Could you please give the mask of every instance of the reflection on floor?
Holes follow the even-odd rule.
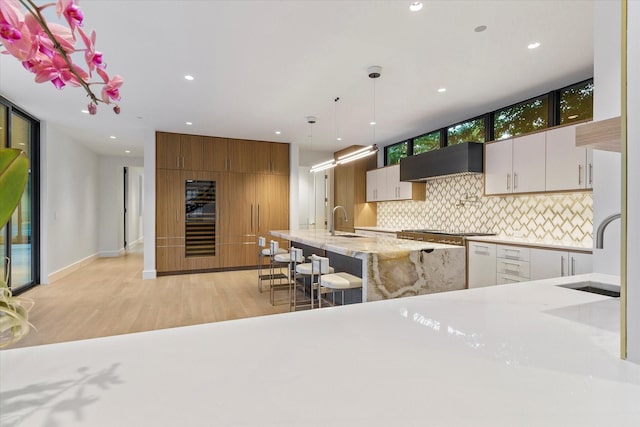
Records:
[[[287,312],[289,304],[270,305],[268,292],[259,293],[257,289],[257,270],[166,276],[151,280],[142,280],[143,257],[137,248],[119,258],[99,258],[86,266],[51,284],[38,286],[21,295],[35,301],[35,305],[30,314],[30,321],[38,328],[13,347],[20,347],[122,334]],[[285,302],[284,290],[278,300]]]

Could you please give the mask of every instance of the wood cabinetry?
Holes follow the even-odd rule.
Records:
[[[367,171],[366,182],[366,186],[367,202],[410,200],[425,200],[426,196],[425,183],[400,182],[400,165],[395,165],[386,167]]]
[[[344,215],[340,210],[336,211],[334,217],[334,224],[335,230],[355,233],[355,226],[376,226],[376,205],[371,203],[367,203],[366,184],[366,175],[367,171],[375,168],[377,163],[374,155],[344,164],[339,165],[334,168],[334,206],[343,206],[347,213],[347,221],[344,221]],[[336,158],[362,147],[350,147],[334,154]],[[329,211],[329,216],[333,213]]]
[[[161,273],[253,266],[257,264],[257,235],[267,236],[270,230],[289,228],[289,152],[287,144],[174,134],[157,132],[156,240],[157,270]],[[210,203],[207,209],[215,209],[215,224],[189,225],[186,213],[190,208],[185,206],[187,185],[194,181],[215,181],[215,203]],[[204,229],[215,230],[215,250],[211,249],[213,243],[207,242],[201,250],[207,255],[198,256],[198,250],[188,250],[189,239],[184,237],[195,229],[198,234]],[[280,242],[283,247],[287,242]]]

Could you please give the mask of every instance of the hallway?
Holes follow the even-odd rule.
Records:
[[[22,340],[9,348],[22,347],[116,335],[288,312],[288,304],[271,306],[268,292],[259,293],[257,289],[256,270],[251,270],[167,276],[151,280],[142,280],[143,256],[139,250],[133,250],[123,256],[115,258],[99,258],[88,265],[48,285],[40,285],[21,295],[36,302],[30,313],[30,321],[36,327]],[[282,291],[276,300],[283,303],[288,297]]]

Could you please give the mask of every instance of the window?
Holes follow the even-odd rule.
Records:
[[[460,143],[472,141],[477,142],[485,142],[485,116],[466,121],[452,126],[447,129],[447,141],[448,145],[454,145]]]
[[[16,209],[5,227],[0,228],[0,254],[2,261],[0,265],[0,274],[5,278],[8,272],[9,286],[14,293],[19,293],[39,282],[39,199],[38,195],[39,169],[38,157],[39,147],[39,123],[15,107],[4,99],[0,97],[0,147],[15,148],[24,151],[30,162],[30,168],[26,186],[20,201]],[[5,257],[11,260],[9,272],[7,267],[9,263],[5,262]]]
[[[522,103],[510,106],[494,112],[494,139],[496,140],[508,138],[546,128],[549,124],[548,116],[549,116],[548,94]]]
[[[413,155],[418,154],[429,151],[435,150],[440,148],[440,131],[438,130],[422,136],[413,139]]]
[[[398,164],[401,158],[407,157],[408,151],[409,141],[406,141],[398,143],[385,147],[385,165],[389,165]]]
[[[591,119],[593,116],[593,80],[588,81],[560,90],[560,124],[564,124]]]

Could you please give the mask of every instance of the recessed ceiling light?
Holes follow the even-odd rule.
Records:
[[[535,43],[531,43],[527,46],[528,48],[529,49],[534,49],[539,47],[540,45],[540,43],[538,42],[533,42]]]
[[[184,78],[189,81],[193,81],[194,79],[195,78],[191,75],[185,75]]]
[[[410,5],[410,9],[412,12],[416,12],[422,9],[423,8],[423,4],[420,2],[416,2],[418,1],[414,2]]]
[[[476,32],[482,32],[486,30],[487,28],[487,26],[485,25],[480,25],[474,28],[475,33]]]
[[[126,152],[127,154],[132,152],[129,150],[125,150],[125,154]]]
[[[109,138],[112,139],[116,139],[116,136],[111,135]]]
[[[338,141],[342,141],[342,138],[341,137],[337,137],[336,140]]]
[[[446,92],[447,89],[443,87],[444,88],[439,88],[437,91],[440,93]]]
[[[275,131],[276,136],[277,135],[280,135],[281,133],[281,131]]]
[[[370,124],[371,125],[376,125],[376,122],[375,121],[371,121]]]
[[[89,111],[87,110],[81,110],[81,113],[88,114],[89,114]]]
[[[192,125],[193,123],[188,121],[184,123],[186,123],[186,125]]]

